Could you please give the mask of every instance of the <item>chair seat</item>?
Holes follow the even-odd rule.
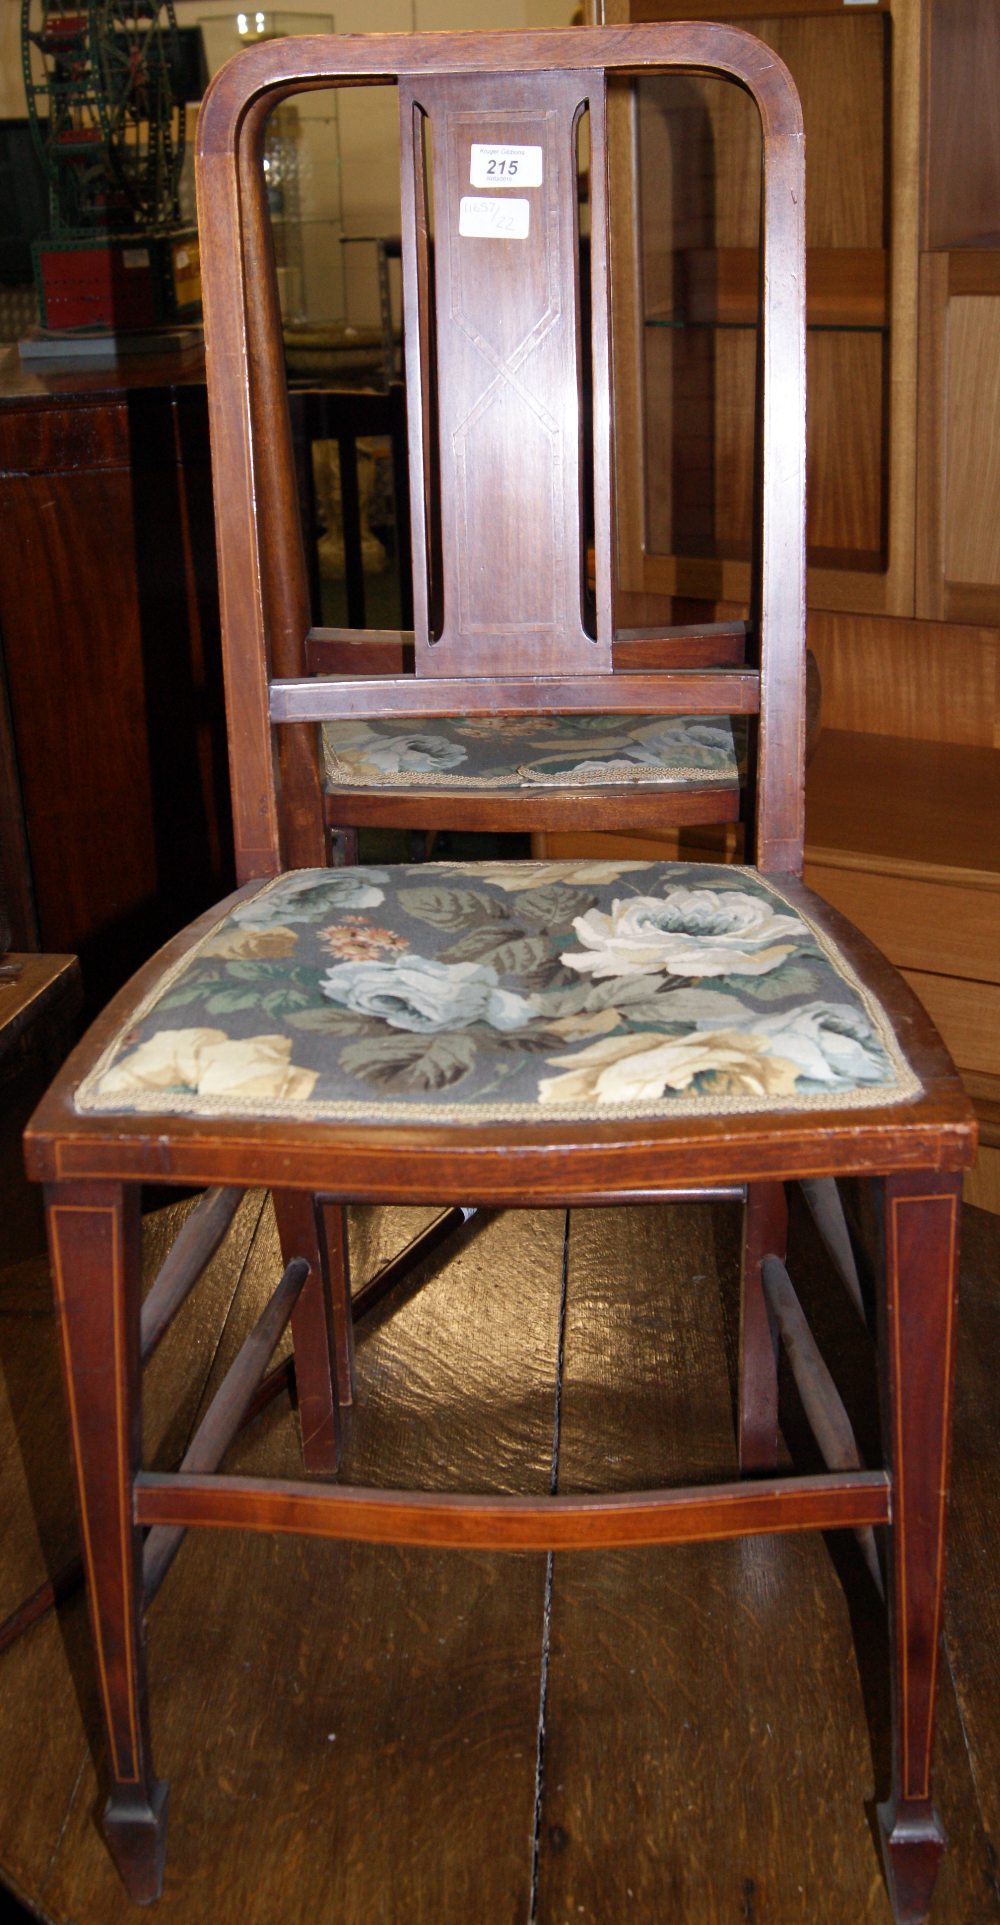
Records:
[[[78,1089],[80,1110],[345,1119],[475,1122],[798,1111],[901,1103],[920,1092],[881,1006],[826,934],[777,885],[748,870],[711,865],[581,861],[436,864],[288,872],[243,898],[163,977]]]
[[[624,783],[676,787],[703,785],[738,786],[739,772],[730,717],[682,716],[669,718],[541,715],[519,721],[511,717],[433,718],[424,723],[403,725],[398,720],[330,723],[322,729],[327,783],[333,787],[380,788],[393,785],[508,790],[542,785],[561,788]]]

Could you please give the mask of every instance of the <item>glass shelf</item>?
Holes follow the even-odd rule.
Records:
[[[292,325],[327,325],[345,320],[345,293],[342,249],[339,244],[343,232],[340,141],[336,90],[299,94],[280,104],[268,118],[264,157],[283,321]],[[334,32],[335,22],[332,13],[233,6],[200,17],[208,67],[212,74],[239,49],[277,38]]]

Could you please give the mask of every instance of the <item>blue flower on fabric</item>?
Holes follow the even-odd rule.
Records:
[[[536,1001],[499,988],[497,972],[491,966],[466,963],[448,964],[409,954],[389,961],[347,962],[332,967],[319,984],[323,995],[351,1012],[380,1018],[393,1028],[427,1033],[484,1023],[502,1032],[521,1028],[539,1012]]]
[[[888,1083],[893,1075],[891,1065],[865,1013],[849,1004],[816,1000],[808,1004],[772,1015],[748,1011],[743,1021],[735,1017],[731,1026],[753,1031],[763,1048],[794,1063],[799,1077],[821,1088],[840,1089]]]
[[[327,735],[337,761],[359,773],[428,773],[456,768],[467,759],[467,750],[446,735],[413,728],[393,733],[367,724],[331,725]]]
[[[240,925],[258,928],[297,923],[325,922],[335,918],[340,911],[371,907],[383,902],[390,875],[385,869],[357,867],[340,871],[307,871],[286,876],[274,887],[240,905],[233,911],[232,920]]]

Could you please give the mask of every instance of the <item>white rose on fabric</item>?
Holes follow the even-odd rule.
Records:
[[[498,988],[499,977],[493,967],[468,963],[448,964],[410,954],[387,961],[344,962],[328,970],[320,985],[322,994],[351,1012],[380,1017],[392,1027],[418,1032],[463,1029],[479,1021],[503,1031],[520,1028],[539,1012],[536,1001]]]
[[[410,729],[392,733],[374,729],[367,725],[348,727],[328,725],[327,738],[335,757],[358,773],[370,770],[374,773],[429,772],[457,767],[467,759],[467,751],[461,744],[444,735],[422,730]]]
[[[613,903],[610,915],[595,908],[573,921],[584,950],[564,952],[560,958],[566,966],[599,978],[662,973],[694,978],[735,974],[762,975],[781,965],[796,943],[809,937],[808,927],[795,915],[776,910],[765,898],[737,889],[681,888],[674,888],[665,898],[639,897]]]
[[[672,722],[660,721],[635,728],[632,733],[635,740],[648,752],[666,762],[676,760],[690,760],[694,751],[701,751],[707,757],[731,763],[735,762],[732,731],[727,722],[719,720],[678,718]]]
[[[276,1034],[239,1039],[228,1038],[225,1032],[205,1027],[157,1032],[107,1071],[100,1081],[100,1096],[130,1097],[151,1091],[181,1090],[200,1095],[277,1098],[305,1102],[311,1096],[318,1073],[290,1065],[291,1039]]]
[[[770,1015],[747,1011],[746,1020],[769,1049],[774,1049],[796,1064],[799,1076],[831,1088],[845,1088],[889,1082],[892,1067],[865,1013],[849,1004],[818,1001]]]
[[[356,867],[339,870],[306,871],[285,876],[277,886],[238,906],[232,913],[231,921],[243,926],[259,928],[285,924],[331,921],[343,910],[371,907],[383,902],[390,872],[378,868]]]
[[[783,1096],[794,1092],[798,1072],[795,1064],[769,1052],[767,1045],[751,1034],[720,1030],[652,1041],[648,1033],[631,1033],[598,1040],[572,1056],[548,1060],[563,1073],[539,1081],[539,1102],[551,1104],[637,1104],[658,1102],[668,1090],[686,1090],[698,1075],[711,1075],[711,1095]]]
[[[653,867],[650,861],[632,860],[613,862],[596,861],[515,861],[495,863],[448,864],[457,873],[467,873],[508,893],[539,889],[559,882],[571,887],[598,887],[614,881],[627,872]]]

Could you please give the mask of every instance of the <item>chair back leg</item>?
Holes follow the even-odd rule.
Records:
[[[740,1305],[740,1340],[738,1394],[738,1437],[740,1469],[745,1472],[773,1469],[777,1461],[778,1406],[777,1341],[763,1292],[762,1263],[767,1254],[784,1259],[787,1245],[787,1200],[782,1183],[756,1183],[749,1185],[744,1210]]]
[[[925,1919],[946,1838],[932,1796],[932,1765],[945,1567],[945,1536],[954,1346],[961,1178],[934,1170],[884,1178],[884,1290],[881,1295],[884,1423],[893,1487],[889,1581],[890,1633],[893,1704],[893,1778],[890,1798],[878,1811],[887,1883],[897,1925]]]
[[[293,1311],[291,1321],[295,1363],[295,1377],[304,1467],[311,1473],[334,1476],[339,1465],[343,1414],[352,1397],[352,1353],[346,1332],[350,1325],[349,1288],[342,1227],[343,1211],[330,1210],[335,1222],[328,1226],[321,1204],[310,1192],[274,1191],[274,1204],[284,1265],[305,1257],[311,1272]]]

